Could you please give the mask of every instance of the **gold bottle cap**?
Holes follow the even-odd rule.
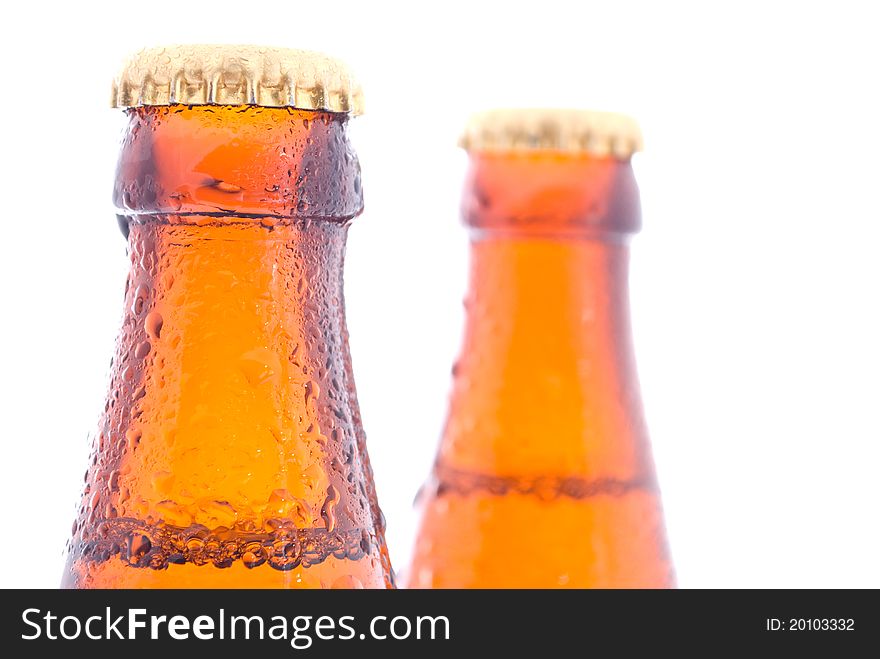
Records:
[[[471,117],[460,139],[460,145],[468,151],[517,152],[550,151],[576,153],[586,153],[596,156],[627,160],[635,153],[642,150],[643,145],[641,132],[636,121],[626,115],[604,112],[568,109],[499,109],[480,113]]]
[[[112,107],[164,106],[176,104],[191,105],[253,105],[267,107],[286,107],[360,115],[363,111],[362,89],[344,63],[321,53],[285,48],[274,48],[244,45],[177,45],[142,50],[128,58],[113,84]]]

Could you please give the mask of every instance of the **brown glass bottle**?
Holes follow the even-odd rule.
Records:
[[[349,114],[358,108],[359,94],[337,62],[299,51],[237,47],[185,47],[142,52],[128,64],[117,85],[115,103],[129,109],[113,196],[131,260],[125,295],[123,323],[112,365],[110,391],[94,442],[83,497],[69,549],[64,587],[177,587],[383,588],[394,586],[352,379],[344,312],[342,271],[347,225],[362,209],[359,163],[345,133]]]
[[[423,517],[408,578],[408,587],[538,587],[669,587],[674,585],[650,447],[643,416],[632,346],[627,296],[628,238],[640,227],[640,203],[629,158],[640,142],[637,126],[622,117],[586,111],[498,111],[475,117],[463,141],[471,157],[463,204],[464,219],[471,232],[471,270],[464,343],[455,368],[450,410],[432,474],[419,499]]]

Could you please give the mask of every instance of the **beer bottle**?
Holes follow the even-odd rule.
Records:
[[[628,239],[640,226],[640,203],[630,160],[642,141],[637,124],[624,116],[584,111],[542,110],[505,110],[473,117],[461,140],[471,159],[461,208],[471,236],[471,267],[463,348],[454,368],[450,409],[431,477],[420,493],[421,524],[408,577],[408,587],[536,587],[668,587],[674,584],[649,442],[643,418],[630,333],[627,291]]]
[[[65,587],[100,588],[130,587],[385,588],[394,586],[351,371],[343,302],[342,269],[348,223],[363,210],[359,164],[346,133],[348,118],[361,112],[361,91],[341,63],[322,55],[297,50],[234,46],[185,46],[141,51],[126,63],[113,88],[113,105],[125,109],[127,119],[113,192],[118,221],[127,239],[130,268],[125,290],[124,315],[112,365],[109,392],[97,430],[62,581]]]

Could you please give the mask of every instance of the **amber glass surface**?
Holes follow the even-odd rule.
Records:
[[[674,583],[648,437],[644,423],[630,333],[627,290],[628,234],[638,229],[640,220],[638,192],[629,163],[583,155],[534,152],[527,154],[473,154],[462,210],[472,233],[470,289],[466,301],[467,323],[461,355],[455,366],[450,410],[431,478],[418,497],[422,520],[412,564],[406,576],[409,587],[434,588],[671,587]]]
[[[284,109],[173,106],[130,110],[116,181],[115,198],[130,257],[122,328],[113,360],[109,396],[96,434],[62,584],[69,587],[178,587],[385,588],[393,585],[356,399],[345,326],[342,275],[347,224],[362,208],[358,163],[346,137],[344,116]]]

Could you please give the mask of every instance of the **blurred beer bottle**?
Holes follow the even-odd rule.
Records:
[[[627,284],[628,238],[640,228],[640,203],[630,159],[642,142],[637,124],[623,116],[583,111],[543,110],[502,110],[473,117],[461,140],[471,159],[463,200],[463,217],[471,233],[471,271],[463,349],[453,371],[451,406],[431,478],[420,493],[421,525],[408,578],[408,587],[537,587],[669,587],[675,585],[648,437],[644,423],[630,333]]]
[[[129,60],[114,85],[113,104],[128,114],[113,196],[130,258],[122,327],[112,365],[110,388],[85,477],[85,490],[69,546],[64,587],[169,587],[386,588],[393,584],[352,377],[343,304],[342,272],[347,226],[362,210],[360,169],[346,132],[349,115],[361,113],[361,92],[341,63],[316,53],[241,46],[187,46],[142,51]]]

